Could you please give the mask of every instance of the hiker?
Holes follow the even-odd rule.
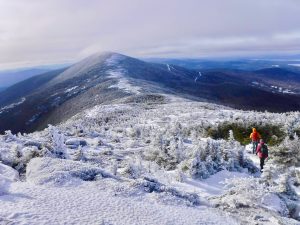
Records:
[[[252,128],[252,133],[250,134],[250,138],[252,141],[252,153],[254,154],[257,148],[259,140],[261,137],[261,135],[257,132],[256,128]]]
[[[258,156],[260,159],[260,166],[261,170],[260,171],[262,172],[266,157],[267,159],[268,157],[268,148],[267,146],[261,138],[260,142],[257,147],[256,152]]]

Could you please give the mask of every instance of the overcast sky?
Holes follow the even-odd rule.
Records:
[[[57,63],[78,60],[90,54],[100,51],[115,51],[137,57],[188,57],[237,56],[280,53],[285,54],[300,53],[300,0],[294,0],[0,0],[0,69],[29,65]]]

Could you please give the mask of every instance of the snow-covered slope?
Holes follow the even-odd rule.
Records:
[[[206,71],[202,72],[168,64],[159,64],[147,62],[117,53],[108,52],[93,55],[67,68],[46,73],[17,84],[1,92],[0,99],[0,133],[10,129],[13,133],[24,132],[31,132],[43,129],[49,124],[57,124],[65,121],[78,113],[97,105],[104,105],[113,102],[135,102],[150,99],[160,102],[164,94],[171,94],[180,97],[197,101],[206,101],[225,105],[240,109],[253,109],[262,111],[283,112],[300,110],[300,98],[297,94],[289,95],[288,93],[294,89],[281,88],[279,93],[273,87],[265,88],[259,80],[250,80],[239,74],[233,74],[225,72]],[[280,84],[272,83],[272,86],[285,87]],[[268,70],[260,73],[274,73]]]
[[[192,76],[195,72],[181,68],[173,71],[169,71],[163,66],[144,62],[130,57],[115,53],[103,53],[93,55],[63,70],[33,78],[16,85],[4,91],[0,97],[0,132],[7,130],[11,130],[15,133],[20,132],[31,132],[46,127],[49,123],[54,124],[64,121],[76,114],[95,105],[111,103],[113,101],[121,101],[124,97],[133,96],[147,96],[155,94],[168,93],[175,93],[175,85],[172,91],[168,86],[173,86],[175,82],[179,83],[182,77],[185,79]]]
[[[280,114],[233,110],[227,107],[206,103],[195,102],[169,95],[163,95],[163,99],[159,105],[157,101],[116,103],[95,106],[78,114],[62,124],[49,127],[42,131],[24,135],[14,135],[8,132],[0,137],[1,179],[5,181],[5,190],[0,197],[0,221],[7,224],[166,224],[299,224],[299,197],[297,193],[299,181],[297,154],[293,153],[300,145],[296,139],[285,141],[285,146],[294,158],[285,168],[275,160],[281,159],[277,152],[281,147],[270,148],[270,159],[262,176],[257,167],[256,156],[249,154],[247,149],[231,137],[227,140],[214,140],[207,136],[207,129],[215,127],[219,124],[236,122],[280,125],[286,134],[295,130],[300,124],[299,112]],[[16,169],[20,174],[20,179],[16,174]],[[272,171],[267,168],[273,166]]]

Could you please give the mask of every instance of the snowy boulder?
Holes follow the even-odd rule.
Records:
[[[13,182],[19,180],[19,175],[17,171],[11,167],[8,166],[1,163],[0,164],[0,175],[3,177],[7,177],[5,178]]]
[[[92,181],[104,178],[114,178],[114,176],[94,165],[77,161],[68,160],[64,159],[50,158],[44,157],[46,158],[35,158],[31,160],[27,166],[26,175],[27,181],[42,185],[44,184],[63,185],[77,185],[84,181]]]
[[[7,194],[8,192],[9,187],[11,183],[18,180],[19,179],[19,175],[17,171],[12,168],[1,163],[0,164],[0,195]]]
[[[82,139],[75,138],[71,138],[71,139],[66,140],[65,144],[68,146],[73,147],[84,146],[88,145],[87,144],[86,140]]]

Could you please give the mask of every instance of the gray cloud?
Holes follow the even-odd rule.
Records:
[[[300,2],[296,0],[189,0],[182,1],[178,0],[59,0],[28,0],[24,1],[16,0],[0,0],[0,68],[36,64],[64,62],[68,60],[76,60],[98,51],[115,51],[139,57],[195,57],[235,55],[284,53],[298,53],[300,49]]]

